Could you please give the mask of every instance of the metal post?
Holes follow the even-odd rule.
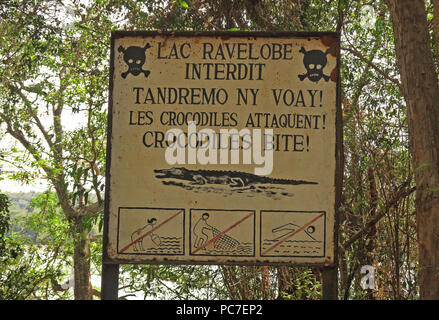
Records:
[[[322,270],[322,277],[323,275],[322,284],[322,299],[325,300],[337,300],[338,298],[338,281],[337,268],[335,267],[323,267]]]
[[[109,264],[103,263],[102,266],[101,292],[101,300],[118,300],[118,296],[119,264]]]

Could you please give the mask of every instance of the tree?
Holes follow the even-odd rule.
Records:
[[[439,98],[439,90],[437,69],[432,51],[425,4],[423,0],[386,0],[392,19],[396,55],[401,77],[402,91],[407,104],[408,124],[412,159],[415,170],[416,190],[416,217],[419,247],[419,275],[420,295],[421,299],[439,299],[439,146],[439,109],[437,105]],[[433,4],[435,10],[434,23],[437,27],[439,2],[434,0]],[[435,32],[436,40],[438,36],[436,26]]]
[[[57,1],[12,1],[1,4],[0,11],[2,39],[0,41],[0,68],[2,76],[0,87],[0,116],[3,130],[18,141],[24,151],[21,156],[17,151],[14,156],[14,163],[25,163],[36,174],[43,175],[54,187],[60,206],[76,235],[74,253],[75,299],[91,299],[89,234],[91,221],[101,218],[103,207],[103,187],[105,124],[104,106],[106,101],[107,79],[106,65],[102,63],[108,51],[108,44],[102,34],[107,35],[111,25],[108,14],[103,14],[97,4],[86,8],[80,4],[70,6],[64,5]],[[66,123],[76,115],[82,115],[84,121],[76,128],[67,131]],[[74,21],[70,24],[65,24],[64,20],[70,16]],[[92,193],[96,200],[91,204]]]

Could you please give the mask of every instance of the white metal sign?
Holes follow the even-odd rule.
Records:
[[[109,125],[109,165],[107,169],[107,190],[105,254],[109,261],[124,263],[153,263],[328,264],[334,263],[334,239],[336,195],[337,141],[338,38],[332,34],[198,33],[113,33]]]

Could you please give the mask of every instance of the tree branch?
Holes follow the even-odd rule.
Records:
[[[26,106],[29,112],[29,113],[35,121],[36,124],[39,130],[40,130],[49,146],[51,147],[53,146],[53,142],[51,141],[51,137],[42,124],[36,112],[32,107],[32,103],[26,96],[22,91],[23,89],[27,91],[21,81],[19,83],[21,88],[16,87],[11,84],[8,85],[8,87],[12,92],[17,94],[23,101],[24,105]]]
[[[53,171],[50,167],[43,164],[43,159],[40,152],[35,148],[33,144],[26,139],[25,135],[21,131],[14,128],[9,118],[1,114],[0,113],[0,118],[5,122],[7,126],[6,131],[8,133],[13,137],[20,142],[23,147],[29,152],[36,161],[40,163],[41,168],[45,171],[48,176],[52,176],[53,175]]]
[[[343,253],[356,241],[378,223],[392,207],[394,207],[404,197],[408,196],[416,190],[416,186],[409,189],[406,189],[410,181],[406,181],[399,189],[399,190],[392,199],[392,200],[388,202],[384,210],[378,211],[374,217],[360,230],[349,239],[345,242],[343,246],[339,248],[341,253]]]
[[[398,87],[401,91],[402,93],[402,87],[400,82],[396,79],[391,77],[386,73],[380,69],[377,65],[368,59],[363,56],[359,51],[352,48],[345,47],[341,47],[342,50],[345,50],[351,53],[362,61],[364,62],[371,67],[388,80],[397,85]]]
[[[104,203],[100,201],[99,201],[97,202],[96,202],[87,206],[84,206],[76,215],[77,218],[87,215],[94,217],[95,216],[104,209]]]

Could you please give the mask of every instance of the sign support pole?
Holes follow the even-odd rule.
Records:
[[[103,263],[102,266],[101,292],[101,300],[118,300],[118,293],[119,271],[119,264],[109,264]]]
[[[337,268],[335,267],[323,267],[322,270],[323,281],[322,282],[322,299],[325,300],[337,300],[338,283]]]
[[[339,225],[337,213],[340,207],[343,181],[343,125],[341,105],[341,78],[339,75],[337,78],[336,115],[336,161],[337,165],[336,172],[336,188],[335,211],[336,213],[334,219],[334,244],[335,248],[334,253],[334,266],[324,266],[322,269],[322,300],[338,300],[338,294],[338,239]],[[338,51],[337,58],[337,65],[340,66],[340,54]]]

